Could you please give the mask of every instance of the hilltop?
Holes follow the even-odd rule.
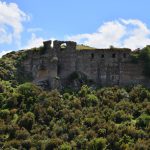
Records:
[[[68,86],[71,82],[76,82],[79,88],[83,84],[95,85],[100,86],[114,86],[112,85],[127,86],[141,84],[145,85],[149,87],[150,67],[150,47],[148,46],[140,50],[131,51],[131,49],[110,47],[109,49],[99,49],[81,44],[77,46],[75,42],[67,41],[56,41],[53,48],[50,47],[52,41],[45,41],[43,46],[36,48],[28,49],[17,51],[13,51],[3,56],[0,60],[0,69],[1,67],[0,78],[3,80],[7,80],[18,83],[18,84],[26,82],[33,82],[47,89],[56,88],[60,89],[60,85],[66,87],[66,81]],[[42,85],[42,82],[48,82],[47,88]],[[55,81],[59,83],[53,83],[54,85],[51,84]],[[73,87],[72,83],[70,86]],[[132,82],[129,81],[132,79]]]
[[[18,78],[19,82],[24,82],[20,80],[31,81],[40,86],[44,89],[57,89],[61,90],[65,88],[71,88],[78,89],[84,84],[95,87],[118,86],[131,86],[140,84],[150,88],[150,71],[149,67],[150,59],[149,55],[150,51],[150,47],[148,46],[140,50],[132,51],[127,48],[118,48],[112,47],[105,49],[99,49],[88,46],[82,45],[77,45],[77,43],[72,41],[54,41],[52,44],[52,41],[44,41],[42,47],[29,49],[16,52],[12,52],[2,57],[7,59],[7,57],[15,63],[16,70],[13,71],[17,74],[13,77]],[[10,68],[13,69],[13,67]]]
[[[69,87],[58,90],[45,89],[38,86],[33,83],[33,76],[26,71],[22,63],[29,57],[36,53],[44,56],[45,50],[43,46],[39,48],[35,48],[28,50],[24,50],[7,54],[0,59],[0,147],[5,150],[10,149],[44,150],[57,149],[65,150],[78,149],[87,149],[91,150],[100,149],[118,149],[126,150],[124,149],[148,150],[150,142],[150,90],[140,85],[127,87],[120,87],[116,86],[96,88],[92,86],[90,87],[86,85],[86,80],[76,89]],[[145,67],[149,67],[149,46],[139,51],[132,52],[132,60],[135,65],[144,60],[145,62]],[[88,47],[83,45],[79,47],[86,51]],[[77,80],[78,76],[73,76],[72,78]],[[149,76],[149,72],[145,72],[147,76]]]

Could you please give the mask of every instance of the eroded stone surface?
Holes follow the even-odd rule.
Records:
[[[32,81],[42,86],[41,83],[44,83],[44,85],[51,89],[60,88],[64,87],[68,85],[68,80],[73,73],[78,72],[82,73],[86,76],[88,81],[90,81],[96,85],[101,86],[108,86],[119,85],[121,86],[135,84],[145,84],[149,85],[149,81],[143,74],[143,64],[141,63],[135,64],[131,63],[130,52],[132,51],[129,49],[111,49],[113,48],[107,49],[94,49],[76,50],[76,43],[71,41],[54,41],[52,46],[52,41],[44,41],[44,47],[45,51],[41,54],[38,52],[30,52],[27,59],[23,63],[25,69],[33,75],[34,81]],[[77,79],[75,79],[75,83],[77,83]],[[81,80],[83,79],[78,79]]]

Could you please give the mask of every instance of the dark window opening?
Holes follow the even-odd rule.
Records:
[[[94,54],[92,52],[91,57],[91,59],[94,59]]]
[[[112,54],[112,58],[115,58],[116,56],[116,54]]]
[[[125,54],[124,52],[123,57],[126,58],[126,53]]]
[[[60,74],[62,69],[60,65],[58,65],[57,70],[57,74],[59,75]]]
[[[102,53],[101,58],[104,58],[104,54],[103,55]]]

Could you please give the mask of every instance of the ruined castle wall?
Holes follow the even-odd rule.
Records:
[[[129,52],[131,51],[123,51],[116,50],[118,51],[112,50],[102,49],[99,49],[95,50],[90,50],[78,51],[77,53],[76,70],[84,73],[87,77],[95,82],[99,85],[105,86],[110,85],[118,85],[120,82],[120,73],[121,65],[119,65],[123,62],[127,62],[129,57]]]
[[[51,43],[51,41],[46,41],[44,47],[45,47],[44,52],[43,52],[36,50],[32,50],[26,51],[27,55],[28,56],[26,60],[23,61],[23,65],[24,65],[26,71],[31,72],[34,80],[33,81],[33,82],[38,84],[38,85],[42,84],[39,82],[47,82],[47,86],[50,82],[51,84],[54,77],[57,77],[57,58],[54,54],[54,50],[50,47]],[[50,85],[49,85],[50,87],[52,86]]]
[[[86,50],[84,51],[79,51],[77,52],[76,65],[76,71],[78,71],[84,73],[88,78],[93,80],[96,81],[97,75],[97,58],[95,58],[99,56],[97,56],[95,51]]]
[[[135,64],[131,63],[123,63],[121,64],[120,77],[120,84],[123,85],[128,85],[141,84],[145,83],[146,78],[143,73],[143,63],[139,63]]]
[[[56,56],[57,54],[58,60],[58,64],[57,75],[61,80],[62,83],[67,81],[66,80],[68,79],[69,75],[76,71],[75,67],[76,65],[76,43],[74,42],[69,42],[69,41],[67,42],[63,41],[59,42],[55,41],[54,46],[54,48],[57,53]],[[62,44],[66,44],[66,46],[62,48],[61,46]]]
[[[75,70],[76,54],[74,50],[63,49],[62,51],[61,49],[58,55],[59,60],[58,63],[58,76],[62,78],[63,79],[67,78],[71,73],[75,71]]]
[[[130,49],[113,49],[115,48],[107,49],[102,49],[80,50],[76,50],[76,43],[68,41],[55,41],[53,49],[51,46],[51,41],[46,41],[44,44],[45,49],[45,53],[42,54],[38,52],[29,51],[28,59],[24,60],[23,64],[28,72],[31,72],[34,78],[34,82],[37,83],[41,81],[48,81],[50,88],[54,88],[60,85],[65,86],[69,76],[76,71],[82,73],[87,76],[88,79],[94,81],[97,85],[104,86],[108,86],[119,85],[123,86],[125,85],[140,84],[144,84],[144,85],[148,84],[150,85],[149,81],[143,74],[143,63],[133,64],[130,59]],[[62,46],[65,42],[66,46]]]

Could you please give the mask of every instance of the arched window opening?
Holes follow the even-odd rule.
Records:
[[[60,49],[63,50],[67,47],[67,44],[66,43],[63,43],[60,45]]]

